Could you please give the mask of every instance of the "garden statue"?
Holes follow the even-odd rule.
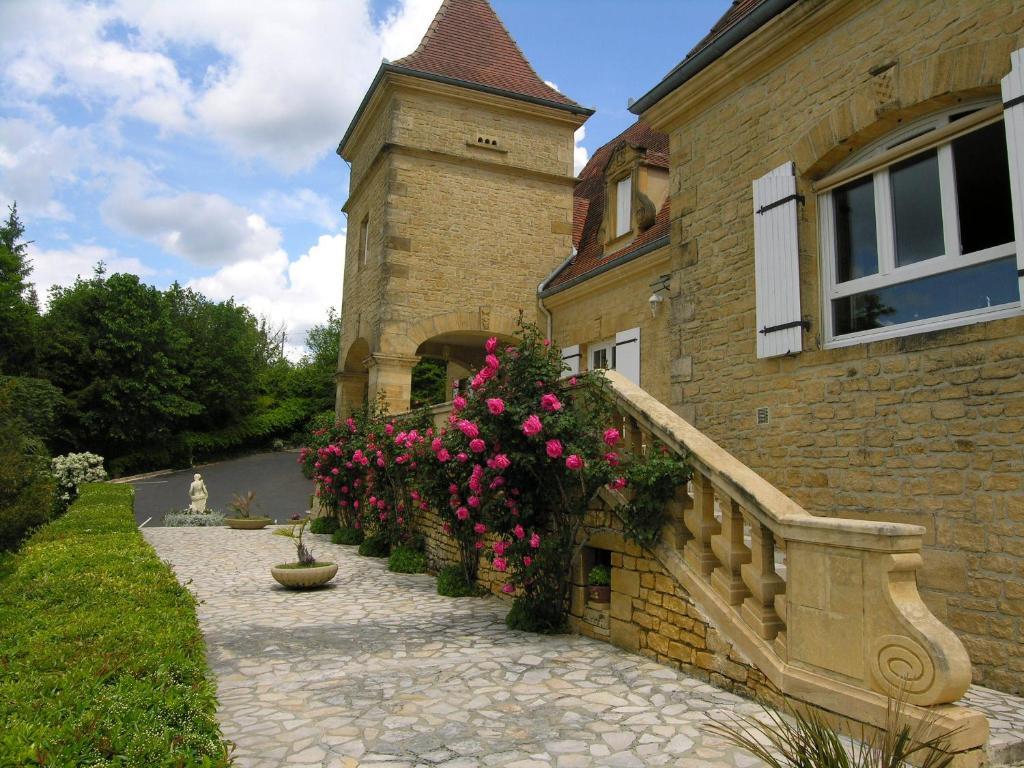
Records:
[[[193,481],[189,488],[190,504],[190,512],[195,513],[205,513],[208,494],[205,484],[200,473],[195,473]]]

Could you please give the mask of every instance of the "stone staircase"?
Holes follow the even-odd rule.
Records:
[[[651,554],[685,591],[724,638],[792,704],[810,706],[838,723],[868,728],[885,726],[890,692],[902,689],[908,701],[905,718],[929,731],[950,734],[954,747],[965,751],[954,763],[959,766],[1005,765],[1024,758],[1024,699],[971,685],[971,663],[960,640],[928,610],[917,591],[916,573],[922,563],[922,526],[818,517],[808,512],[646,392],[613,371],[606,373],[628,451],[640,453],[657,444],[689,459],[694,476],[670,504],[670,521]],[[601,491],[610,507],[628,500],[618,492]]]

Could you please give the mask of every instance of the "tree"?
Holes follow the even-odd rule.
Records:
[[[35,336],[39,314],[34,288],[27,280],[32,270],[27,254],[29,242],[23,241],[24,227],[18,215],[16,203],[10,205],[8,218],[0,227],[0,373],[17,374],[30,373],[34,365],[35,351]]]
[[[310,401],[311,413],[333,409],[335,400],[335,375],[337,368],[340,342],[341,320],[335,309],[330,308],[326,322],[314,326],[307,332],[306,341],[307,352],[297,364],[289,367],[289,371],[284,375],[287,380],[284,386],[290,396],[306,398]]]
[[[72,287],[53,289],[49,309],[42,321],[41,367],[49,379],[61,386],[69,403],[65,424],[74,449],[86,449],[110,457],[149,451],[152,460],[137,463],[161,464],[174,463],[170,454],[174,449],[175,433],[186,419],[202,412],[202,405],[188,398],[190,381],[182,366],[188,348],[186,333],[176,325],[169,301],[154,287],[143,285],[135,275],[117,274],[106,277],[100,264],[91,280],[78,279]]]

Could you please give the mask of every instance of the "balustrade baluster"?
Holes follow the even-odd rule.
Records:
[[[715,494],[714,489],[709,479],[696,470],[693,477],[694,493],[693,506],[685,511],[685,520],[687,528],[693,536],[686,544],[684,550],[684,558],[689,565],[707,578],[718,563],[710,545],[711,537],[719,533],[720,525],[714,516]]]
[[[753,519],[750,521],[751,533],[751,561],[741,567],[742,578],[751,595],[743,601],[742,614],[744,621],[764,639],[771,640],[784,628],[784,623],[775,608],[777,597],[782,596],[785,590],[785,583],[776,573],[774,537],[770,528]]]
[[[711,581],[714,588],[730,605],[737,606],[750,594],[740,574],[740,567],[751,561],[751,552],[745,545],[743,539],[743,517],[738,503],[723,494],[719,494],[723,501],[721,533],[711,537],[711,547],[720,565],[714,568]]]

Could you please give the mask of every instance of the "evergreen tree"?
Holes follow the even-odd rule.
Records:
[[[9,205],[9,214],[6,221],[0,226],[0,373],[22,375],[32,373],[35,360],[35,336],[39,317],[38,304],[34,288],[27,280],[32,270],[27,254],[28,242],[23,240],[24,227],[18,215],[16,203]]]

